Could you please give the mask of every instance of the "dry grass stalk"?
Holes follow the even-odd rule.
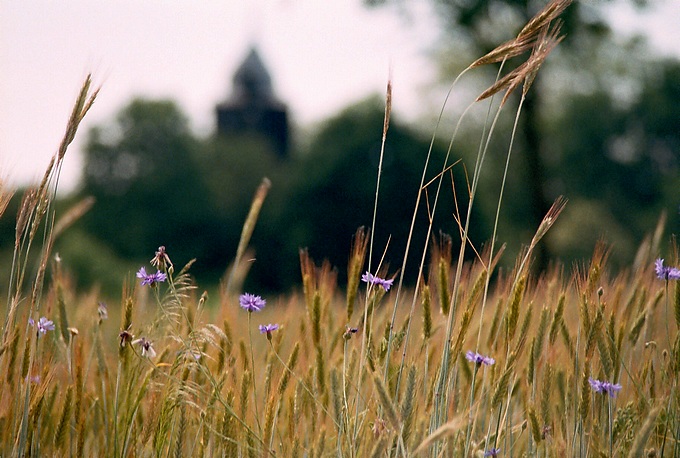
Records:
[[[531,323],[533,315],[533,302],[530,302],[527,308],[522,325],[520,328],[520,333],[513,351],[517,355],[519,355],[523,348],[527,340],[529,327]]]
[[[231,411],[234,405],[235,397],[233,391],[230,389],[227,394],[225,400],[226,405],[230,407],[229,409],[225,408],[222,421],[223,424],[222,429],[224,440],[223,442],[224,446],[224,456],[237,456],[237,445],[238,435],[236,429],[236,421]]]
[[[15,190],[10,188],[7,183],[6,179],[0,176],[0,218],[3,215],[8,205],[15,193]]]
[[[580,401],[578,408],[579,417],[582,424],[585,424],[589,416],[590,402],[591,391],[589,382],[590,374],[590,362],[587,358],[584,364],[584,368],[581,380],[580,387],[581,392]]]
[[[12,333],[10,338],[9,347],[9,356],[7,366],[5,370],[5,375],[7,383],[12,387],[14,383],[14,377],[16,373],[16,367],[15,367],[17,359],[19,338],[20,337],[19,330],[15,328]]]
[[[531,342],[530,349],[528,365],[527,374],[527,381],[529,385],[533,386],[535,381],[536,363],[536,357],[535,359],[536,351],[536,338],[534,337]]]
[[[69,209],[66,212],[56,223],[53,230],[53,237],[57,238],[67,229],[91,209],[95,202],[93,197],[89,196],[84,198]]]
[[[541,393],[540,407],[541,419],[544,432],[546,427],[550,427],[552,422],[552,417],[551,413],[552,409],[551,400],[551,395],[553,391],[553,387],[554,371],[552,365],[547,365],[544,371],[542,388]],[[542,434],[542,439],[543,437],[545,434]]]
[[[430,290],[428,285],[423,284],[420,289],[421,289],[421,305],[423,313],[422,321],[423,323],[423,341],[426,342],[429,340],[432,335],[433,330],[432,327],[432,322],[431,301]]]
[[[464,427],[467,422],[467,412],[462,412],[454,418],[440,427],[424,439],[413,452],[413,455],[419,455],[426,451],[434,444],[439,441],[448,437],[459,433]]]
[[[229,296],[237,285],[234,284],[235,273],[238,271],[240,263],[245,253],[258,219],[262,206],[271,186],[271,181],[265,176],[258,187],[251,203],[250,209],[243,226],[232,268],[227,281],[226,285],[224,289],[227,296]]]
[[[67,389],[61,416],[56,429],[54,440],[54,445],[57,450],[64,452],[64,448],[66,444],[66,438],[69,426],[68,426],[73,410],[73,386],[69,385]]]
[[[318,348],[320,344],[321,334],[321,295],[319,291],[316,291],[313,296],[311,317],[312,337],[313,344]]]
[[[325,380],[326,380],[325,365],[325,360],[324,353],[321,348],[322,347],[317,347],[316,354],[316,378],[318,391],[321,393],[325,392],[326,385]]]
[[[544,307],[541,312],[541,318],[540,316],[539,326],[536,335],[536,344],[534,358],[538,359],[542,356],[545,336],[548,322],[550,314],[550,310],[546,307]]]
[[[546,6],[533,17],[527,23],[523,28],[518,35],[518,39],[523,37],[536,35],[537,34],[552,22],[556,20],[572,2],[572,0],[551,0]]]
[[[478,102],[494,95],[502,90],[506,91],[501,102],[501,106],[505,105],[511,93],[515,91],[520,85],[524,84],[523,95],[525,95],[530,87],[539,69],[549,54],[561,41],[563,37],[559,35],[560,29],[559,24],[550,31],[544,28],[542,33],[533,45],[533,50],[528,60],[523,63],[499,80],[477,97],[476,101]]]
[[[276,412],[275,405],[276,407],[275,397],[271,396],[266,404],[265,409],[264,429],[264,433],[263,438],[265,446],[268,449],[273,441],[274,437],[275,416]],[[262,454],[266,455],[267,451]]]
[[[242,375],[242,379],[240,395],[240,417],[245,420],[248,407],[248,403],[249,393],[252,381],[251,374],[247,369]]]
[[[445,316],[448,315],[451,304],[451,299],[449,283],[450,279],[450,271],[452,256],[452,238],[447,234],[442,233],[439,238],[439,242],[432,244],[433,253],[432,256],[432,265],[431,272],[436,272],[435,278],[436,282],[430,281],[430,284],[436,284],[439,299],[440,309]]]
[[[539,423],[535,410],[533,406],[529,406],[527,410],[527,414],[530,426],[531,435],[535,443],[540,443],[542,439],[541,429]]]
[[[402,437],[405,444],[408,444],[409,438],[411,437],[414,420],[414,408],[416,400],[416,387],[417,369],[415,365],[410,367],[407,377],[407,381],[400,412],[402,421]]]
[[[401,421],[397,409],[392,400],[381,378],[378,374],[374,374],[373,381],[384,413],[394,429],[398,431],[401,426]]]
[[[285,370],[282,375],[278,385],[277,392],[280,397],[283,397],[284,394],[289,382],[290,378],[290,373],[295,370],[299,356],[300,344],[299,342],[296,342],[292,352],[286,364],[288,370]]]
[[[346,303],[347,315],[347,321],[350,322],[354,309],[354,305],[356,298],[366,256],[368,239],[365,228],[361,227],[357,231],[354,236],[351,251],[347,274],[348,276]]]
[[[673,302],[673,308],[676,325],[680,330],[680,284],[676,284],[674,289]]]
[[[507,308],[508,309],[507,322],[507,329],[508,341],[511,341],[514,337],[519,317],[520,304],[523,298],[526,285],[526,276],[522,276],[514,286],[510,298]]]
[[[629,333],[628,338],[632,346],[635,346],[641,333],[642,328],[646,321],[647,315],[647,311],[643,310],[633,323],[630,329]]]
[[[496,410],[504,400],[508,393],[508,386],[510,378],[513,374],[514,367],[508,366],[504,371],[499,380],[496,384],[495,390],[491,399],[491,409]]]
[[[656,420],[662,410],[662,406],[656,406],[649,414],[640,428],[630,449],[629,458],[636,458],[642,456],[649,437],[656,424]]]
[[[522,54],[528,51],[532,48],[535,38],[533,35],[526,35],[509,40],[498,46],[484,56],[478,59],[471,64],[467,69],[472,69],[481,66],[503,61]]]
[[[559,298],[557,307],[553,315],[553,319],[551,323],[549,334],[549,341],[550,345],[554,345],[556,340],[557,334],[563,321],[564,309],[566,297],[565,293],[561,293]]]

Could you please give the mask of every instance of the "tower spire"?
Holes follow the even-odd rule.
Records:
[[[251,47],[244,60],[233,75],[232,81],[233,87],[231,96],[227,100],[216,107],[218,135],[227,137],[246,133],[250,134],[254,133],[270,141],[274,150],[280,156],[286,156],[288,151],[288,119],[286,106],[277,99],[273,92],[271,77],[255,46]]]

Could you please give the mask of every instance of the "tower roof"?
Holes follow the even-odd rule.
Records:
[[[256,48],[252,47],[247,56],[235,73],[233,77],[233,93],[230,102],[237,104],[267,103],[271,103],[275,102],[270,75],[263,63]]]

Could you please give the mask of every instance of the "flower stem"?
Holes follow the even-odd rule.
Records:
[[[248,311],[248,327],[249,339],[251,354],[251,362],[253,378],[253,391],[255,411],[255,417],[258,428],[261,434],[262,430],[259,419],[257,390],[256,389],[257,381],[256,383],[257,378],[255,374],[254,353],[252,337],[252,333],[251,318],[252,312]]]

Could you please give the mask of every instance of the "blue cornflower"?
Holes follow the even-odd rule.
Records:
[[[141,279],[142,279],[141,284],[143,286],[147,285],[152,286],[159,282],[164,282],[167,278],[167,274],[159,271],[155,273],[151,274],[147,274],[145,268],[141,267],[139,271],[137,272],[136,276]]]
[[[31,326],[36,327],[39,333],[45,334],[49,331],[54,331],[55,327],[53,322],[45,317],[41,317],[36,325],[35,321],[31,317],[28,321]]]
[[[250,293],[243,293],[239,298],[239,302],[241,307],[249,312],[259,311],[266,305],[266,301],[258,295],[248,294]]]
[[[274,331],[279,329],[279,325],[277,324],[269,324],[267,325],[259,325],[260,334],[261,333],[266,333],[267,340],[271,340],[271,333]]]
[[[680,280],[680,269],[673,267],[664,267],[664,259],[660,258],[655,261],[655,268],[656,274],[659,279],[666,280]]]
[[[492,365],[495,363],[495,359],[487,356],[482,355],[476,352],[468,351],[466,354],[466,359],[471,362],[475,363],[478,367],[483,364],[486,365]]]
[[[607,394],[611,397],[614,397],[616,393],[622,389],[622,386],[619,384],[613,384],[609,382],[605,382],[590,378],[589,377],[589,382],[593,390],[598,393]]]
[[[363,281],[369,284],[378,285],[383,287],[385,291],[389,291],[389,290],[393,284],[394,279],[383,279],[376,276],[367,271],[366,273],[362,275],[362,281]]]
[[[500,452],[500,448],[492,448],[484,452],[484,457],[497,457]]]

